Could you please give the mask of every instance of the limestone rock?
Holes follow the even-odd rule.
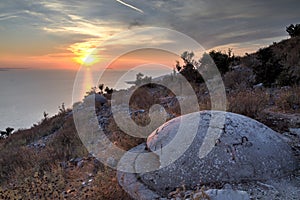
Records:
[[[164,124],[155,131],[148,137],[147,144],[148,149],[157,155],[161,166],[155,171],[141,174],[141,181],[161,195],[165,195],[183,184],[188,187],[192,187],[198,184],[203,184],[219,182],[238,182],[252,180],[266,180],[288,174],[297,168],[297,162],[290,147],[283,141],[277,132],[254,120],[244,116],[236,114],[217,111],[203,111],[182,116],[174,119]],[[224,123],[210,123],[211,119],[214,118],[222,120],[222,115],[225,116]],[[182,154],[176,159],[171,156],[176,156],[177,151]],[[135,162],[135,166],[142,164]],[[182,130],[182,124],[186,125]],[[187,146],[185,151],[183,146]],[[180,137],[176,136],[181,133]]]
[[[211,189],[204,192],[209,196],[211,200],[249,200],[250,198],[247,192],[243,191],[228,189],[220,189],[222,190],[215,189]],[[194,198],[198,196],[195,193]]]
[[[138,174],[133,173],[123,172],[122,170],[117,172],[117,175],[118,181],[121,187],[134,199],[142,200],[146,200],[159,199],[160,196],[154,191],[153,191],[140,181],[140,178]],[[133,168],[136,166],[133,166],[135,161],[136,160],[132,160],[131,162],[127,159],[126,158],[126,154],[124,159],[119,162],[119,165],[129,165],[127,166],[122,166],[124,167],[119,166],[119,169],[127,169],[131,167]],[[130,150],[130,152],[135,152],[146,153],[145,148],[145,144],[142,144]],[[132,158],[131,156],[130,159]]]
[[[103,95],[96,93],[97,94],[92,94],[88,96],[84,99],[84,102],[88,104],[89,105],[93,104],[94,103],[98,104],[96,103],[98,103],[102,105],[106,103],[107,103],[107,101],[106,97],[103,96]]]

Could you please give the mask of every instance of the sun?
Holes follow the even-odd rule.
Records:
[[[80,57],[78,57],[78,60],[79,64],[83,65],[84,66],[91,66],[95,64],[100,60],[98,56],[97,55],[89,54],[88,55],[84,55]]]
[[[83,43],[77,43],[71,46],[71,47],[68,49],[72,51],[74,55],[73,60],[77,63],[83,66],[89,67],[99,62],[100,60],[99,52],[97,48],[92,44],[88,43],[90,42],[87,42]]]
[[[86,50],[86,52],[80,55],[77,55],[74,59],[76,62],[83,66],[87,66],[88,67],[93,65],[99,62],[100,60],[99,56],[95,54],[93,54],[95,53],[90,51],[92,50]]]

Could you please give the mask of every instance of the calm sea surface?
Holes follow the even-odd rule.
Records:
[[[68,109],[72,104],[72,95],[73,87],[77,71],[61,70],[43,70],[21,69],[10,69],[8,70],[0,69],[0,130],[2,130],[9,126],[15,128],[16,130],[20,128],[29,128],[35,123],[39,122],[43,117],[43,111],[47,112],[51,116],[58,112],[58,107],[64,103]],[[119,80],[120,73],[125,73],[118,71],[114,71],[110,70],[101,77],[101,82],[110,87],[114,87],[117,80]],[[124,81],[125,80],[135,80],[136,71],[131,71],[126,78],[119,82],[118,89],[129,87]],[[153,75],[153,77],[162,75],[160,70],[148,75]]]

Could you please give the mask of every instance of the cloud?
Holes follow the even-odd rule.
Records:
[[[10,19],[15,18],[18,16],[14,14],[16,13],[12,13],[6,14],[8,13],[4,14],[1,14],[0,17],[0,21],[6,20]]]
[[[36,55],[43,54],[60,53],[64,54],[70,51],[75,51],[81,42],[83,46],[90,42],[92,46],[99,42],[99,44],[115,34],[131,29],[152,26],[174,29],[191,37],[208,49],[233,45],[240,49],[244,48],[242,44],[248,45],[246,49],[257,48],[257,44],[265,45],[272,38],[278,39],[286,37],[285,27],[291,23],[299,23],[300,19],[299,13],[300,2],[296,0],[269,0],[265,1],[253,0],[184,0],[141,0],[137,1],[131,0],[100,0],[93,0],[85,1],[77,0],[61,1],[57,0],[49,1],[44,0],[40,1],[30,0],[19,1],[15,0],[0,3],[0,25],[1,43],[0,52],[13,53],[18,49],[18,53],[28,53],[28,45],[42,50],[29,50],[29,52]],[[10,48],[10,43],[16,46],[21,45],[21,48]],[[121,45],[129,45],[130,43]]]

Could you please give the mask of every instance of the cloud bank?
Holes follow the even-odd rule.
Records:
[[[242,53],[246,51],[252,51],[273,41],[282,39],[286,37],[285,26],[300,22],[300,17],[299,13],[300,1],[296,0],[269,0],[265,1],[253,0],[184,0],[141,0],[137,1],[131,0],[94,0],[82,1],[78,0],[58,1],[11,0],[4,2],[0,2],[0,54],[40,56],[47,55],[58,56],[76,54],[80,54],[80,48],[93,48],[115,34],[131,29],[151,26],[169,28],[184,33],[197,41],[207,49],[232,47]]]

